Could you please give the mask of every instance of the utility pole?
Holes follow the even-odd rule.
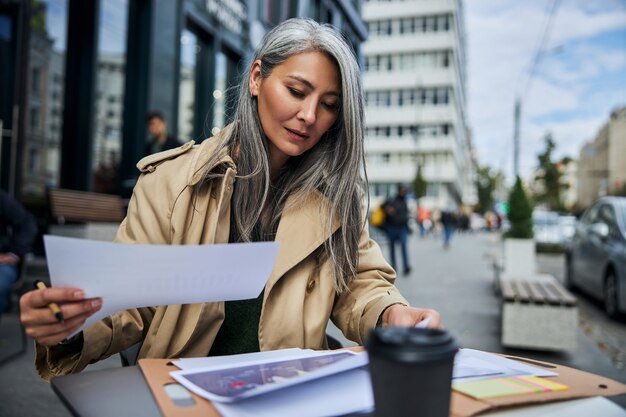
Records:
[[[514,175],[515,177],[519,176],[519,156],[520,154],[519,145],[520,115],[521,111],[521,102],[519,97],[515,99],[514,116],[514,135],[513,139],[514,153]]]
[[[514,156],[514,173],[515,177],[519,176],[520,140],[519,135],[520,125],[521,107],[522,95],[527,94],[530,89],[531,82],[539,62],[545,55],[544,46],[547,42],[552,27],[553,21],[559,6],[560,0],[553,0],[548,12],[543,30],[532,59],[531,66],[525,88],[516,95],[514,110],[514,134],[513,138]],[[560,51],[561,47],[559,46],[552,49],[552,51]]]

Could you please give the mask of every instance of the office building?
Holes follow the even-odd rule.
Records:
[[[398,183],[412,184],[420,165],[423,177],[428,184],[426,194],[419,203],[429,208],[457,208],[463,204],[474,204],[476,200],[475,183],[475,167],[466,111],[466,67],[465,34],[461,0],[370,0],[363,3],[363,18],[369,29],[369,37],[363,46],[365,64],[364,85],[366,92],[366,120],[367,124],[366,157],[372,201],[378,201],[394,194]]]
[[[626,107],[621,107],[612,111],[608,121],[602,126],[594,139],[584,145],[580,152],[578,164],[578,207],[582,209],[591,205],[593,201],[602,196],[626,193],[626,165],[623,160],[626,153]]]

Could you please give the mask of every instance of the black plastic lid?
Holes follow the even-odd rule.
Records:
[[[419,363],[435,361],[451,360],[457,352],[459,347],[453,336],[445,330],[402,327],[387,327],[373,329],[365,346],[369,355],[381,357],[394,361],[413,363]]]

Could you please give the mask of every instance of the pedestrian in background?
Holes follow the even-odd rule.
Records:
[[[417,212],[416,218],[420,232],[420,237],[426,236],[429,232],[432,224],[431,217],[431,211],[425,207],[419,206]]]
[[[181,145],[180,141],[176,137],[169,135],[167,122],[163,114],[159,111],[151,111],[146,118],[147,125],[150,136],[150,141],[146,143],[144,155],[148,155],[175,148]]]
[[[456,224],[456,217],[454,212],[450,209],[446,209],[441,212],[440,222],[442,226],[443,232],[443,244],[444,248],[449,248]]]
[[[397,270],[396,255],[396,244],[400,245],[403,267],[403,271],[404,275],[408,275],[411,271],[410,263],[408,258],[407,241],[410,230],[408,223],[409,218],[406,197],[409,189],[403,185],[398,185],[398,190],[397,194],[394,198],[387,201],[384,206],[386,215],[385,220],[384,230],[389,240],[390,246],[390,259],[392,267]]]
[[[30,252],[37,233],[37,228],[36,223],[32,215],[18,202],[9,196],[5,191],[0,189],[0,313],[4,313],[8,305],[8,300],[13,283],[17,280],[19,273],[19,265],[26,253]]]

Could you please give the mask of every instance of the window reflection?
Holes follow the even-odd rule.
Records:
[[[211,131],[212,135],[217,134],[224,127],[225,119],[225,103],[226,89],[227,67],[227,56],[221,52],[216,53],[215,68],[215,89],[213,92],[213,125]]]
[[[180,79],[179,92],[178,127],[178,136],[184,141],[194,138],[195,93],[196,93],[195,83],[196,77],[198,56],[201,47],[197,37],[194,33],[186,29],[182,31],[180,42],[181,46]]]
[[[27,73],[27,91],[26,108],[23,112],[26,122],[22,170],[22,190],[23,195],[44,196],[46,186],[53,187],[59,184],[60,143],[62,124],[64,66],[66,47],[66,33],[68,4],[67,0],[38,0],[31,3],[33,16],[30,22],[31,30],[29,49],[29,67]]]
[[[126,55],[128,0],[109,0],[100,2],[96,86],[97,90],[94,114],[94,121],[92,158],[93,190],[97,192],[110,193],[117,193],[122,141],[122,125]]]

